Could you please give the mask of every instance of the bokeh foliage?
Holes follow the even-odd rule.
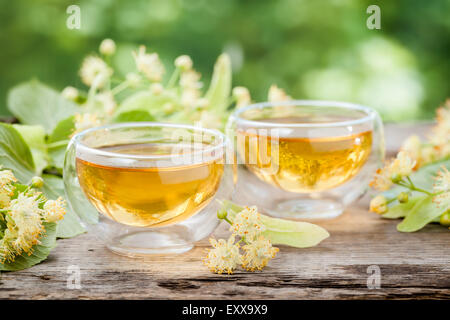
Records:
[[[129,52],[141,43],[158,52],[168,67],[179,54],[190,54],[198,70],[209,80],[216,57],[224,50],[231,55],[234,70],[233,85],[243,85],[249,88],[255,101],[265,101],[268,87],[274,82],[296,98],[333,99],[363,103],[377,108],[386,120],[399,120],[430,118],[436,108],[450,93],[450,2],[446,0],[421,1],[403,0],[392,1],[330,0],[245,0],[76,0],[0,0],[0,44],[0,115],[8,114],[6,107],[6,95],[9,89],[18,83],[35,77],[58,89],[71,85],[82,87],[77,72],[84,56],[95,51],[103,38],[110,37],[118,43],[118,52],[113,61],[119,70],[128,70],[133,61]],[[81,30],[66,29],[66,8],[74,3],[81,7]],[[369,30],[366,26],[366,9],[372,3],[381,7],[381,30]]]

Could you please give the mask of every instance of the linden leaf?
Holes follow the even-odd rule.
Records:
[[[438,204],[433,201],[433,196],[426,196],[417,202],[401,223],[397,225],[397,230],[403,232],[413,232],[419,230],[439,217],[449,209],[449,203],[442,203]]]
[[[131,111],[123,112],[119,114],[114,118],[114,122],[129,122],[150,121],[155,121],[155,119],[148,111],[140,110],[135,110]]]
[[[50,158],[50,165],[56,168],[61,174],[64,163],[65,152],[69,141],[71,136],[75,129],[74,116],[72,116],[60,121],[57,125],[53,131],[49,136],[47,141],[48,143],[47,147]]]
[[[20,133],[22,137],[28,145],[31,151],[36,169],[36,173],[39,174],[48,166],[49,160],[46,143],[45,141],[46,135],[45,131],[43,127],[39,125],[20,125],[14,124],[13,127]]]
[[[39,125],[43,126],[47,133],[51,133],[58,123],[58,122],[76,113],[79,108],[75,103],[62,97],[60,93],[36,80],[34,80],[20,84],[9,91],[7,104],[9,109],[14,116],[19,119],[21,123],[29,125]]]

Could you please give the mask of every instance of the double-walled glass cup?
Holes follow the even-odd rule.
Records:
[[[79,216],[90,232],[95,233],[106,245],[110,250],[123,255],[136,256],[157,253],[179,253],[193,248],[193,243],[209,235],[217,226],[219,221],[215,215],[221,203],[215,200],[229,199],[234,187],[232,168],[225,163],[226,150],[228,145],[227,138],[219,131],[184,125],[139,122],[109,125],[84,131],[74,136],[69,144],[65,159],[64,178],[67,199],[70,206]]]
[[[272,216],[288,218],[331,218],[340,215],[346,206],[362,195],[367,189],[368,183],[376,170],[384,159],[384,142],[382,122],[377,112],[370,108],[349,103],[311,100],[254,104],[236,111],[230,118],[227,128],[228,135],[234,139],[238,162],[238,181],[234,197],[235,202],[257,205]]]

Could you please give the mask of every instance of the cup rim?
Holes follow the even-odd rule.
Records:
[[[336,127],[358,125],[373,120],[378,113],[373,109],[369,107],[353,103],[328,100],[287,100],[289,101],[255,103],[239,109],[233,112],[232,116],[238,124],[248,125],[254,127],[260,127],[260,126],[276,128],[280,127],[287,128],[319,128]],[[241,117],[241,114],[249,110],[256,109],[262,109],[277,106],[298,106],[323,107],[350,109],[361,111],[366,114],[363,117],[352,120],[339,121],[323,123],[277,123],[264,121],[259,121],[249,120]]]
[[[126,122],[114,124],[109,124],[87,129],[79,133],[72,137],[71,142],[75,143],[77,148],[81,148],[81,152],[87,152],[95,155],[134,160],[166,160],[184,156],[183,154],[155,155],[138,155],[126,154],[110,151],[101,150],[97,148],[88,146],[82,142],[82,138],[88,134],[100,130],[109,129],[132,128],[155,127],[177,128],[197,131],[209,133],[213,136],[218,137],[220,142],[216,145],[210,146],[204,149],[190,153],[190,155],[194,157],[197,155],[212,153],[223,148],[227,145],[227,137],[221,132],[215,129],[210,129],[198,126],[183,124],[177,124],[158,122],[150,122],[144,121],[142,122]]]

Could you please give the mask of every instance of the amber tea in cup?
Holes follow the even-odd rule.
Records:
[[[239,180],[237,195],[245,202],[244,198],[250,199],[264,207],[271,215],[294,218],[329,218],[339,215],[347,204],[353,201],[365,191],[366,187],[365,183],[383,157],[383,146],[382,125],[376,112],[369,108],[345,103],[318,101],[289,101],[285,102],[256,104],[236,111],[229,122],[229,128],[235,135],[237,153],[241,163],[238,176]]]
[[[142,168],[106,166],[77,158],[77,172],[82,189],[95,207],[99,211],[116,221],[127,225],[143,227],[154,226],[162,226],[184,220],[192,215],[207,205],[215,194],[218,188],[223,172],[224,164],[217,161],[168,167],[146,167]],[[171,145],[155,144],[139,144],[115,146],[102,148],[100,150],[122,154],[146,155],[155,154],[162,155],[171,153]]]
[[[69,202],[74,209],[89,225],[93,215],[85,217],[86,207],[101,214],[95,231],[101,235],[109,248],[116,252],[132,256],[141,254],[186,251],[192,247],[192,243],[209,234],[217,225],[216,211],[220,204],[213,199],[228,199],[233,188],[232,176],[224,160],[226,143],[226,137],[218,131],[188,126],[151,123],[125,123],[91,129],[79,134],[73,138],[67,154],[64,177]]]

